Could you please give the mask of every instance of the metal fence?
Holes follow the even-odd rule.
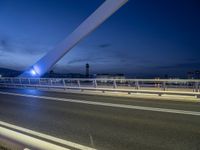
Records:
[[[200,80],[177,79],[96,79],[74,78],[63,78],[65,79],[59,78],[0,78],[0,86],[3,87],[10,87],[21,88],[19,87],[28,88],[48,88],[67,89],[88,90],[99,90],[104,92],[109,91],[127,92],[130,93],[128,94],[138,92],[136,93],[141,93],[160,94],[158,95],[165,94],[174,94],[189,95],[193,95],[198,96],[200,93]]]

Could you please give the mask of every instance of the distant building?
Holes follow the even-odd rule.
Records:
[[[85,75],[77,73],[66,73],[68,74],[58,73],[51,72],[46,74],[42,77],[47,78],[84,78],[85,76]]]
[[[53,78],[55,74],[53,70],[51,70],[48,75],[51,79],[52,76]]]
[[[195,73],[195,79],[200,79],[200,71],[198,70],[196,70]]]
[[[193,72],[188,72],[187,74],[187,78],[190,79],[200,79],[200,71],[198,70],[197,70]]]
[[[90,77],[89,70],[90,67],[88,63],[87,62],[86,67],[85,77],[88,78]]]
[[[0,73],[1,77],[16,77],[18,76],[23,72],[19,71],[18,71],[10,69],[4,68],[0,68]]]
[[[95,76],[96,78],[107,79],[125,79],[125,78],[124,74],[96,74]]]
[[[187,78],[190,79],[194,79],[194,73],[192,72],[188,72],[187,74]]]

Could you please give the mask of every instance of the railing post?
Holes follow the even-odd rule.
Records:
[[[52,86],[52,79],[50,79],[50,86]]]
[[[63,85],[65,88],[66,84],[65,86],[65,80],[63,78],[62,83],[63,81]]]
[[[163,85],[163,91],[166,91],[166,82],[164,80]]]
[[[62,79],[63,89],[66,90],[65,87],[65,81],[66,80]]]
[[[20,77],[19,79],[20,83],[20,84],[22,88],[22,82]]]
[[[28,78],[28,85],[31,85],[30,78]]]
[[[137,81],[135,81],[135,89],[137,89],[138,91],[139,87],[139,82]]]
[[[117,88],[116,80],[113,80],[113,88]]]
[[[30,79],[28,78],[26,79],[28,80],[27,87],[31,87],[30,84]]]
[[[98,85],[97,86],[97,81],[95,80],[93,80],[93,85],[96,89]]]
[[[198,92],[199,91],[198,88],[199,90],[199,86],[198,82],[195,82],[195,91],[193,92]]]
[[[78,87],[82,86],[80,84],[80,80],[77,80]]]

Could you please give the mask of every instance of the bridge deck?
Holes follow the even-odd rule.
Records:
[[[141,149],[155,150],[166,149],[175,150],[179,149],[184,150],[195,150],[200,148],[200,132],[200,105],[196,102],[185,102],[163,101],[146,99],[113,97],[64,93],[48,92],[33,90],[0,89],[0,121],[9,123],[39,132],[81,144],[99,149],[117,150],[128,149]],[[184,114],[184,111],[192,113],[190,114]],[[132,106],[129,108],[125,108],[125,106]],[[31,97],[30,95],[38,96],[36,97]],[[160,111],[155,110],[160,107]],[[91,102],[96,102],[93,104],[89,103]],[[105,105],[109,103],[113,105]],[[116,108],[114,104],[118,104]],[[8,92],[7,94],[2,92]]]

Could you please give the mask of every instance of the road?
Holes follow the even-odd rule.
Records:
[[[101,150],[200,150],[200,103],[190,102],[162,101],[138,98],[127,98],[106,96],[65,93],[51,92],[35,90],[9,89],[0,89],[0,121],[6,122],[12,124],[56,137],[81,144]],[[37,97],[27,96],[27,95],[34,95]],[[14,95],[8,93],[18,93]]]

